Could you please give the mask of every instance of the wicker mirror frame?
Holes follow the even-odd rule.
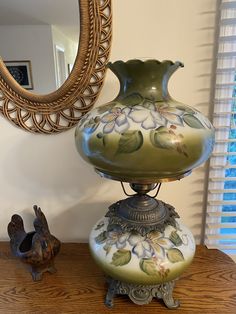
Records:
[[[0,111],[4,117],[17,126],[32,133],[40,133],[49,134],[63,132],[75,126],[84,114],[90,110],[94,104],[102,87],[106,70],[111,44],[111,0],[79,0],[80,14],[80,38],[78,51],[74,66],[71,73],[65,83],[56,91],[46,95],[37,95],[30,92],[21,87],[13,78],[8,71],[0,58]]]

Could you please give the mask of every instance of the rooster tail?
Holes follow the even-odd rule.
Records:
[[[36,232],[40,232],[38,233],[45,232],[50,232],[49,229],[48,224],[46,218],[41,209],[41,208],[36,205],[34,205],[33,208],[35,212],[36,217],[34,221],[34,225]]]

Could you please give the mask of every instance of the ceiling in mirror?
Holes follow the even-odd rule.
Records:
[[[46,94],[59,88],[65,81],[68,77],[73,67],[75,59],[77,54],[79,38],[79,28],[80,17],[78,0],[72,0],[68,1],[60,0],[42,0],[38,1],[26,0],[0,0],[0,42],[5,44],[0,46],[0,54],[10,72],[19,84],[24,88],[29,89],[38,94]],[[30,69],[26,68],[25,61],[28,61]]]
[[[73,67],[70,74],[64,83],[57,89],[52,92],[44,94],[38,94],[31,90],[27,90],[17,83],[7,69],[3,61],[0,56],[0,113],[15,125],[30,132],[37,133],[51,134],[65,131],[75,126],[78,122],[93,106],[99,94],[103,84],[104,79],[111,46],[111,24],[112,20],[111,7],[111,0],[79,0],[79,17],[80,25],[79,46]],[[12,61],[22,61],[26,62],[25,67],[30,67],[30,58],[23,60],[9,60]],[[56,3],[69,3],[74,0],[67,1],[61,0],[55,0]],[[1,38],[0,47],[4,47],[6,40]],[[11,0],[1,0],[0,4],[13,2]],[[23,9],[21,12],[23,19],[26,13]],[[29,1],[36,4],[41,1]],[[14,15],[14,6],[12,6],[12,15]],[[40,41],[40,37],[35,37],[35,40]],[[22,0],[17,0],[17,2],[27,2]],[[65,10],[59,10],[61,14]],[[57,50],[60,52],[60,45]],[[23,43],[18,41],[19,45]]]

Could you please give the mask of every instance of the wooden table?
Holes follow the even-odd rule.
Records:
[[[27,272],[24,265],[11,256],[8,243],[0,243],[0,313],[26,313],[39,314],[47,313],[54,314],[64,313],[93,314],[101,314],[105,313],[114,314],[150,314],[174,313],[229,314],[236,314],[236,264],[228,257],[217,250],[209,250],[203,246],[198,246],[195,258],[192,264],[177,283],[174,292],[174,297],[180,299],[181,305],[177,310],[170,310],[166,308],[161,301],[153,300],[150,304],[142,306],[135,305],[125,296],[117,296],[114,303],[115,305],[113,309],[106,308],[103,303],[106,292],[106,286],[104,277],[101,271],[95,264],[90,256],[87,244],[63,244],[61,251],[56,260],[57,274],[52,275],[48,274],[44,274],[43,281],[39,282],[32,282],[30,273]]]

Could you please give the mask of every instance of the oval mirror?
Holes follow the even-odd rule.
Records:
[[[111,42],[111,0],[72,0],[68,1],[60,0],[47,0],[37,1],[30,7],[32,0],[2,0],[0,4],[0,40],[1,44],[0,53],[0,111],[5,117],[16,125],[31,132],[50,134],[64,131],[74,126],[86,112],[90,110],[97,98],[102,85],[105,73],[105,66],[108,60]]]

